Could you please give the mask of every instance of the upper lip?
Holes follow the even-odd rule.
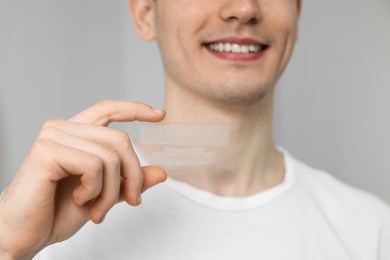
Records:
[[[267,45],[257,40],[250,38],[229,37],[224,37],[226,38],[221,38],[210,41],[205,43],[205,44],[224,43],[230,43],[242,45]]]

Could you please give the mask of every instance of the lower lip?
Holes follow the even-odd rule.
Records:
[[[257,53],[239,53],[223,52],[219,52],[211,50],[206,47],[205,47],[207,51],[211,53],[213,55],[221,59],[233,61],[253,61],[261,59],[265,54],[267,50],[268,49],[265,49]]]

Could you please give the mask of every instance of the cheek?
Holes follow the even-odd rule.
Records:
[[[299,13],[297,0],[265,0],[263,8],[263,14],[264,21],[267,25],[267,28],[271,29],[270,33],[278,34],[280,37],[280,34],[286,36],[286,35],[296,31],[297,24]]]
[[[194,40],[190,33],[192,28],[190,27],[192,23],[187,22],[190,20],[194,21],[194,19],[190,17],[182,17],[182,10],[179,14],[175,15],[173,14],[178,12],[174,12],[167,14],[162,14],[156,21],[156,30],[157,34],[156,39],[158,43],[163,54],[165,54],[166,58],[174,58],[168,56],[175,55],[174,59],[178,60],[182,60],[186,58],[190,52],[188,50],[193,44]]]
[[[298,17],[294,10],[284,9],[287,11],[275,13],[268,21],[269,26],[268,28],[273,35],[275,42],[275,46],[274,55],[278,56],[279,66],[285,66],[290,56],[297,37],[297,25]],[[279,18],[283,16],[283,19]]]

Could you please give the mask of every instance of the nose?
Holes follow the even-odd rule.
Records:
[[[258,4],[256,0],[228,0],[225,5],[221,9],[220,14],[221,18],[225,21],[236,21],[242,24],[254,24],[258,23],[261,18],[261,11]]]

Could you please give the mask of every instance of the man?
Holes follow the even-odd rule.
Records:
[[[370,195],[347,186],[334,179],[327,174],[311,168],[297,161],[286,152],[275,148],[272,137],[272,109],[273,89],[289,60],[297,35],[297,25],[300,9],[300,0],[223,0],[219,1],[167,0],[131,0],[130,8],[138,33],[146,40],[156,40],[160,47],[165,69],[166,102],[165,111],[151,108],[145,104],[120,101],[102,101],[68,120],[50,120],[43,127],[31,150],[0,202],[0,259],[30,259],[47,247],[38,257],[42,259],[300,259],[390,259],[390,210],[386,205]],[[166,179],[166,171],[156,166],[141,167],[128,136],[124,132],[106,127],[113,121],[129,122],[133,120],[182,124],[229,124],[236,156],[234,170],[188,169],[183,172],[167,170],[168,180],[147,192],[141,197],[142,192]],[[135,208],[123,203],[111,208],[119,201],[124,200]],[[102,225],[94,225],[89,220]]]

